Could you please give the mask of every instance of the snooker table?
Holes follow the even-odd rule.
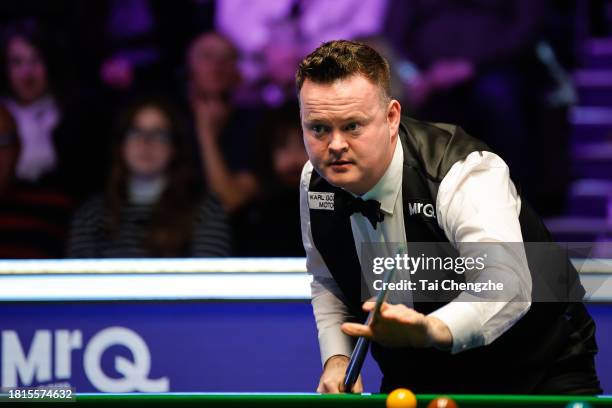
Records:
[[[120,407],[153,406],[178,407],[182,406],[203,407],[239,407],[243,408],[260,407],[305,407],[312,408],[327,407],[331,408],[338,407],[385,407],[386,394],[336,395],[328,395],[297,393],[240,393],[236,394],[226,393],[162,393],[138,394],[134,393],[118,394],[113,394],[91,393],[93,394],[76,394],[76,400],[79,405]],[[460,408],[481,407],[564,407],[571,401],[587,402],[593,407],[607,406],[612,407],[612,397],[587,397],[508,395],[466,395],[450,395],[457,403]],[[425,408],[430,401],[439,395],[417,395],[419,408]]]

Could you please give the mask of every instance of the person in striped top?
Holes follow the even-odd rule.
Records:
[[[190,163],[190,154],[183,123],[174,106],[164,99],[149,97],[138,101],[124,111],[119,121],[117,142],[105,195],[94,198],[79,209],[73,220],[68,247],[68,258],[178,257],[221,257],[230,253],[230,236],[226,215],[218,200],[210,193],[202,193],[194,170]]]

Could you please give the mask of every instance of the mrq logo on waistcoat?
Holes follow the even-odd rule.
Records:
[[[97,333],[83,347],[83,336],[81,330],[37,330],[34,334],[29,350],[25,352],[17,332],[12,330],[1,331],[1,387],[29,386],[33,384],[68,381],[72,376],[72,351],[83,348],[83,368],[89,382],[101,392],[169,392],[169,380],[166,376],[155,380],[148,378],[151,366],[151,356],[147,344],[135,331],[122,327],[109,327]],[[130,351],[133,361],[120,356],[114,357],[114,368],[121,376],[120,378],[110,377],[104,372],[101,365],[102,357],[106,350],[114,346],[123,346]]]
[[[429,203],[415,202],[408,202],[409,215],[411,216],[418,215],[422,215],[428,218],[436,218],[435,210],[433,204]]]

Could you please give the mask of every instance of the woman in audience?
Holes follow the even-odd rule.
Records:
[[[52,63],[50,41],[34,20],[28,20],[10,25],[3,30],[2,53],[2,69],[5,76],[2,102],[15,119],[21,140],[21,153],[17,164],[16,175],[18,179],[30,182],[37,182],[52,174],[58,165],[58,154],[54,145],[53,134],[62,117],[62,110],[57,95],[56,79],[58,71],[53,68],[57,66]]]
[[[35,19],[26,19],[3,26],[0,57],[0,104],[4,105],[15,119],[20,139],[21,150],[16,169],[16,180],[45,188],[55,188],[65,194],[78,203],[103,189],[108,160],[108,120],[110,108],[89,88],[75,86],[73,67],[81,57],[77,55],[68,61],[68,50],[57,31]]]
[[[193,168],[189,164],[190,153],[180,119],[173,106],[159,98],[146,98],[136,103],[125,111],[119,123],[118,141],[113,160],[110,177],[105,196],[94,199],[82,207],[74,217],[68,251],[68,257],[177,257],[224,256],[229,253],[229,231],[222,207],[212,195],[206,193],[201,200]]]

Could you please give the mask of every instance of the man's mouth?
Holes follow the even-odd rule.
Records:
[[[346,160],[335,160],[330,162],[329,166],[334,169],[341,170],[347,168],[351,165],[354,164],[352,161]]]

